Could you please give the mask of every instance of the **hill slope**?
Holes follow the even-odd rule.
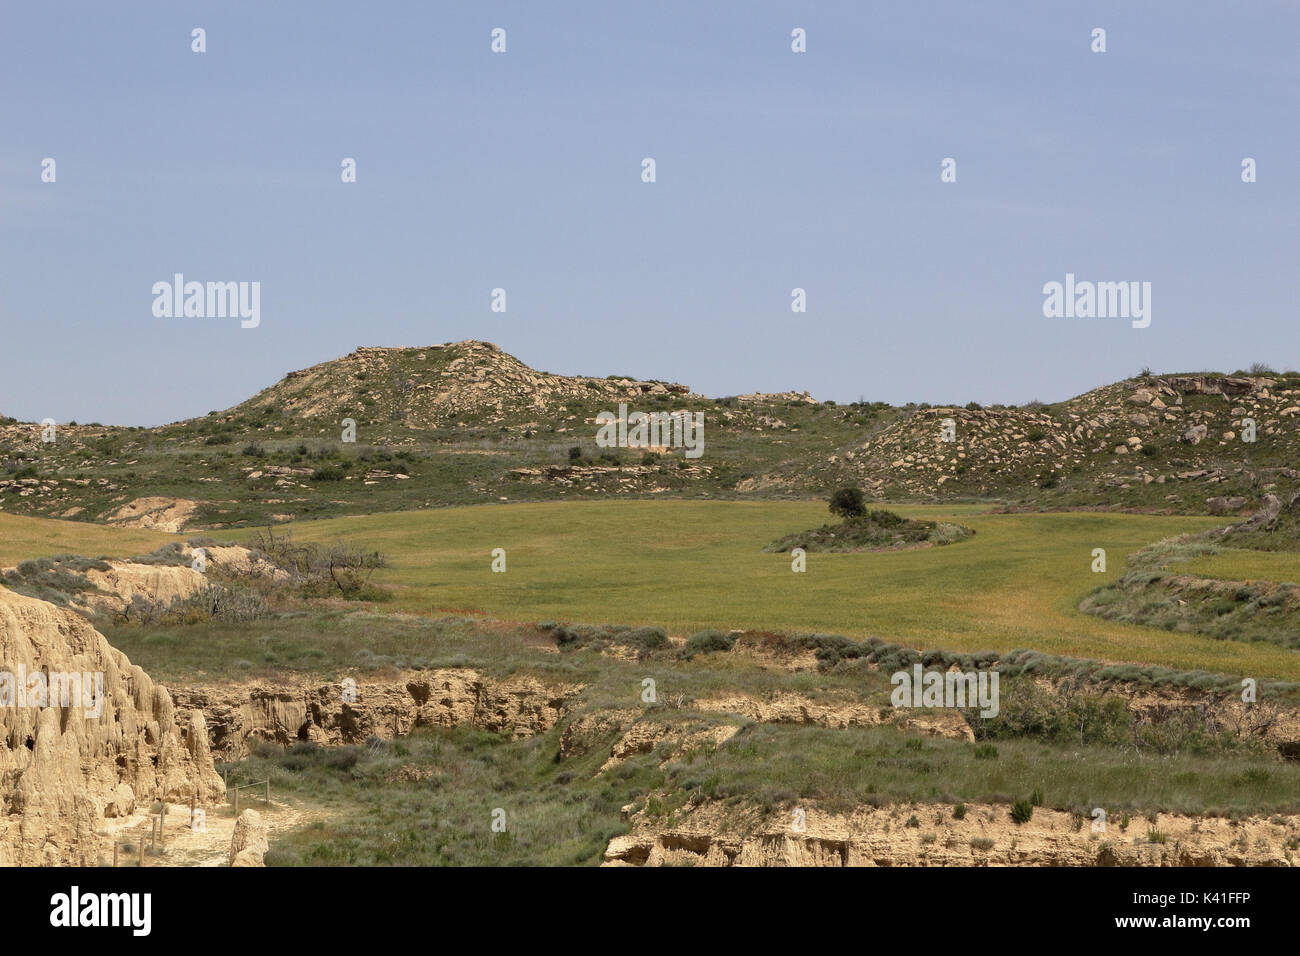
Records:
[[[1300,412],[1300,379],[1199,375],[1138,378],[1106,386],[1056,405],[1008,409],[934,408],[918,410],[841,455],[861,482],[880,497],[988,497],[1053,505],[1122,505],[1194,512],[1235,513],[1254,504],[1260,493],[1277,489],[1279,494],[1299,488],[1300,444],[1293,425]],[[1243,422],[1254,419],[1256,441],[1242,441]],[[955,427],[954,441],[942,441],[943,425],[949,419]]]
[[[518,423],[532,416],[545,417],[565,401],[598,400],[615,404],[648,396],[688,395],[690,389],[680,384],[619,378],[567,377],[536,371],[490,342],[468,341],[417,348],[359,348],[345,357],[288,374],[282,381],[220,415],[224,420],[248,414],[282,413],[306,423],[334,425],[345,417],[379,428],[395,422],[410,428]]]
[[[1286,498],[1300,489],[1300,446],[1293,429],[1300,407],[1300,376],[1151,375],[1109,385],[1054,405],[981,408],[818,402],[806,392],[708,398],[674,382],[560,375],[537,371],[489,342],[469,341],[417,348],[360,348],[345,357],[297,371],[231,409],[153,429],[61,424],[55,444],[42,443],[38,424],[0,423],[0,511],[160,528],[235,526],[294,518],[412,509],[488,501],[620,496],[757,498],[822,496],[841,484],[859,484],[874,499],[929,501],[979,500],[1019,507],[1122,507],[1187,513],[1239,513],[1268,491]],[[597,414],[616,411],[622,402],[632,411],[704,413],[705,452],[689,459],[680,448],[605,448],[596,446]],[[1245,418],[1255,419],[1257,441],[1247,444],[1240,438]],[[355,422],[355,441],[345,441],[344,420]],[[941,440],[949,421],[954,441]]]

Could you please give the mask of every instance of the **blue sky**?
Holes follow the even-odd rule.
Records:
[[[625,3],[79,3],[6,5],[0,26],[0,412],[21,418],[152,425],[228,407],[293,371],[367,345],[416,345],[485,338],[541,370],[673,379],[711,395],[807,388],[821,399],[990,403],[1059,400],[1149,366],[1157,371],[1297,365],[1297,254],[1300,250],[1300,7],[1297,3],[711,2]],[[262,283],[261,326],[242,330],[237,320],[153,317],[151,286],[178,271],[189,279]],[[1152,322],[1044,318],[1042,286],[1070,272],[1085,280],[1152,282]],[[340,183],[342,158],[357,159],[358,183]],[[790,312],[791,288],[807,289],[808,312]],[[790,52],[792,28],[807,30],[807,54]],[[957,183],[939,182],[944,157],[957,159]],[[489,51],[492,28],[507,30],[507,53]],[[1242,184],[1240,163],[1256,158],[1259,182]],[[192,28],[207,30],[207,53],[190,52]],[[1092,28],[1107,30],[1107,53],[1090,52]],[[42,158],[57,160],[57,183],[40,182]],[[656,159],[657,183],[641,183],[641,159]],[[508,312],[489,310],[495,287],[507,289]]]

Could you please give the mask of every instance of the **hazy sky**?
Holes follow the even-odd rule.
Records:
[[[674,379],[710,395],[809,388],[818,398],[934,402],[1058,400],[1149,366],[1158,371],[1296,365],[1300,195],[1300,12],[1296,2],[740,2],[186,3],[7,3],[0,29],[0,414],[151,425],[229,407],[294,370],[370,345],[419,345],[481,337],[545,371]],[[154,318],[152,286],[179,271],[189,280],[261,282],[261,326],[244,330],[237,319]],[[1043,285],[1070,272],[1082,280],[1151,282],[1153,322],[1043,317]],[[340,182],[342,158],[357,159],[358,182]],[[956,158],[957,183],[939,181],[943,158]],[[792,288],[807,290],[807,313],[791,313]],[[1242,158],[1257,160],[1258,182],[1241,182]],[[1090,52],[1093,28],[1106,29],[1107,53]],[[494,27],[506,29],[507,53],[490,51]],[[506,289],[508,312],[489,310],[495,287]],[[191,52],[192,28],[206,29],[206,53]],[[806,29],[807,53],[791,52],[793,28]],[[642,158],[655,158],[657,182],[641,182]],[[43,158],[55,158],[57,182],[41,182]]]

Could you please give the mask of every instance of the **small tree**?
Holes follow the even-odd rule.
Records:
[[[866,506],[861,490],[855,487],[845,487],[834,492],[830,498],[829,509],[833,514],[849,519],[862,516],[866,511]]]

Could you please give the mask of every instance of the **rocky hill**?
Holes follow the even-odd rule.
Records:
[[[488,342],[468,341],[416,348],[368,348],[288,375],[280,382],[227,410],[153,429],[61,423],[55,443],[41,442],[40,425],[0,422],[0,511],[175,530],[484,502],[622,496],[755,498],[823,496],[843,484],[858,484],[875,500],[976,500],[1022,508],[1097,507],[1236,515],[1267,492],[1286,498],[1300,489],[1300,445],[1293,426],[1300,411],[1300,375],[1142,375],[1051,405],[961,407],[819,402],[807,392],[760,393],[709,399],[676,382],[560,375],[537,371]],[[688,458],[681,447],[601,447],[596,440],[600,412],[616,412],[621,402],[631,411],[704,414],[704,453]],[[1244,441],[1254,420],[1254,442]]]
[[[228,422],[242,415],[283,414],[308,424],[322,423],[333,429],[344,417],[376,427],[392,422],[415,428],[515,423],[531,415],[549,416],[557,404],[594,399],[608,404],[640,399],[646,396],[687,396],[690,390],[685,385],[612,376],[608,378],[570,377],[538,372],[491,343],[471,340],[416,348],[359,348],[345,357],[290,373],[280,382],[218,417]]]
[[[860,481],[878,497],[946,497],[1001,498],[1053,505],[1118,505],[1228,514],[1252,505],[1262,492],[1300,489],[1300,472],[1294,468],[1300,448],[1294,423],[1300,412],[1300,377],[1279,378],[1202,374],[1137,378],[1106,386],[1056,405],[1015,408],[944,407],[919,409],[857,446],[831,457],[829,464],[847,462]],[[1243,440],[1243,432],[1254,419],[1254,441]]]

